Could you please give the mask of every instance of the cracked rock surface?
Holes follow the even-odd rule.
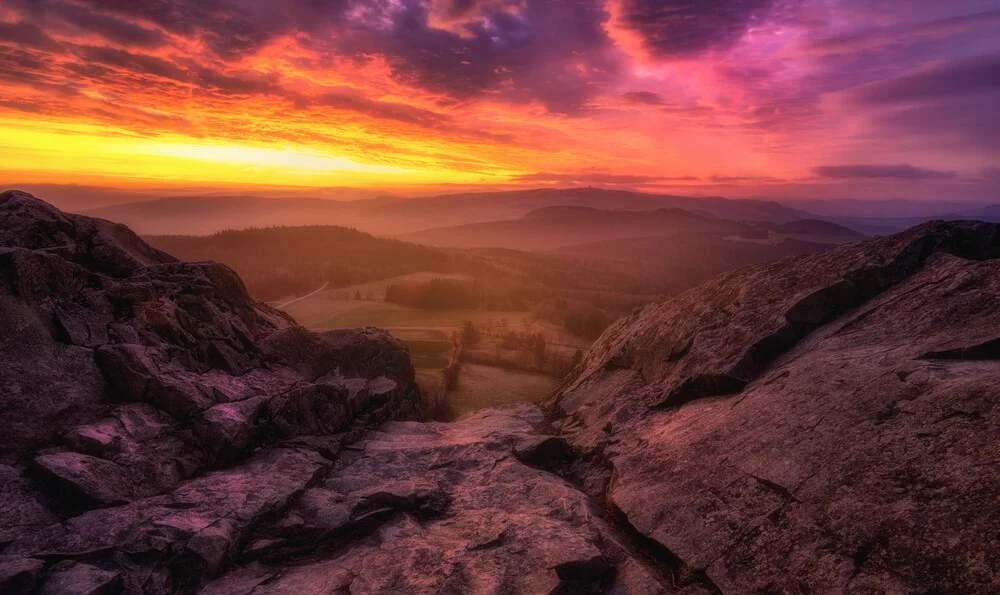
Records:
[[[550,403],[564,417],[562,435],[585,461],[575,468],[580,481],[641,534],[671,552],[687,568],[724,593],[783,592],[932,592],[987,593],[1000,591],[997,500],[1000,488],[1000,357],[1000,227],[984,223],[936,221],[894,236],[725,274],[670,301],[649,306],[610,328]]]
[[[206,593],[526,593],[593,592],[644,593],[665,591],[666,580],[653,566],[642,561],[585,494],[555,474],[528,465],[521,444],[537,444],[545,419],[536,406],[476,412],[451,423],[390,422],[371,432],[343,452],[323,479],[314,483],[283,516],[253,535],[249,554],[232,570],[207,586]]]

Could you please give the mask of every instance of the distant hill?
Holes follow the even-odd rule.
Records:
[[[341,224],[345,219],[340,205],[351,204],[322,198],[274,198],[247,196],[221,196],[203,197],[185,196],[160,198],[156,200],[113,206],[86,211],[85,214],[125,224],[143,235],[207,235],[223,230],[270,226],[332,225]]]
[[[777,233],[803,235],[828,236],[832,237],[855,238],[860,239],[865,237],[865,235],[857,231],[841,225],[828,221],[816,219],[805,219],[776,225],[774,229]]]
[[[415,198],[383,197],[363,200],[345,201],[320,198],[275,198],[256,196],[171,197],[89,210],[85,214],[127,224],[142,235],[180,234],[204,235],[225,229],[236,229],[258,226],[337,225],[355,227],[377,235],[396,236],[427,229],[520,218],[530,212],[547,207],[574,206],[605,210],[640,211],[678,208],[708,216],[726,219],[782,223],[811,217],[810,213],[790,208],[773,201],[751,200],[731,200],[719,197],[691,197],[588,188],[571,188],[503,192],[454,194]]]
[[[407,240],[428,245],[464,248],[501,247],[529,250],[550,250],[573,245],[605,240],[635,237],[668,236],[682,233],[713,232],[723,234],[735,234],[744,233],[752,229],[750,225],[704,214],[699,214],[675,208],[665,208],[649,211],[604,210],[578,206],[545,207],[528,213],[519,219],[470,224],[426,230],[404,236]]]
[[[996,223],[1000,222],[1000,205],[991,205],[968,210],[936,214],[932,216],[892,217],[828,217],[827,220],[864,232],[870,235],[885,235],[892,234],[929,221],[939,220],[946,221],[960,221],[969,220]]]
[[[1000,203],[963,211],[957,213],[957,216],[962,218],[979,220],[991,222],[1000,222]]]
[[[313,290],[326,283],[335,286],[345,286],[420,271],[447,273],[458,271],[467,272],[474,266],[473,260],[436,249],[374,236],[351,229],[333,226],[259,228],[236,231],[229,230],[206,236],[145,236],[148,243],[183,260],[192,261],[212,261],[224,263],[238,272],[252,294],[261,299],[272,299]]]
[[[726,269],[779,259],[791,255],[816,252],[828,246],[790,240],[774,245],[724,240],[732,231],[680,232],[672,236],[629,238],[587,243],[550,251],[530,252],[503,248],[445,249],[378,237],[348,228],[332,226],[301,226],[225,231],[207,236],[146,236],[147,243],[186,261],[217,261],[236,269],[254,297],[270,300],[305,294],[326,285],[331,289],[419,273],[462,274],[478,279],[481,288],[508,294],[516,291],[530,301],[549,295],[582,295],[589,292],[655,296],[675,294]],[[708,219],[684,212],[672,214],[674,221],[712,221],[729,226],[732,222]],[[546,221],[559,211],[532,213],[526,220]],[[627,219],[637,214],[628,213],[618,216]]]
[[[612,271],[631,280],[629,291],[637,293],[652,293],[673,294],[705,281],[726,270],[778,260],[791,256],[817,253],[830,248],[827,244],[788,239],[776,244],[763,244],[731,241],[714,234],[683,234],[669,237],[646,237],[609,240],[561,248],[557,253],[588,259],[592,268]]]
[[[334,226],[298,226],[225,231],[207,236],[145,236],[148,243],[183,260],[220,262],[236,269],[255,298],[271,300],[306,293],[325,285],[334,288],[370,282],[416,273],[464,274],[479,279],[507,280],[509,285],[578,290],[611,290],[629,282],[628,277],[593,267],[590,259],[554,254],[536,254],[512,250],[486,250],[476,251],[448,250],[379,237],[352,229]]]

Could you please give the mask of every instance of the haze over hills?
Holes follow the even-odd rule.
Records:
[[[407,240],[429,245],[466,248],[503,247],[527,250],[546,250],[583,243],[618,238],[709,232],[724,234],[738,234],[751,231],[752,227],[747,224],[674,208],[666,208],[648,211],[601,210],[596,208],[577,206],[544,207],[530,212],[519,219],[470,224],[426,230],[402,236]]]
[[[657,287],[665,295],[675,294],[730,269],[779,260],[785,257],[817,253],[829,248],[830,244],[788,239],[773,243],[739,242],[709,233],[705,234],[687,234],[671,237],[642,237],[608,240],[560,248],[557,253],[587,259],[594,268],[616,272],[633,280],[633,289]]]
[[[114,202],[99,208],[74,208],[70,210],[126,224],[144,235],[206,235],[220,230],[279,225],[336,225],[354,227],[381,236],[400,236],[434,229],[480,223],[517,220],[530,212],[554,206],[573,206],[612,211],[649,211],[661,209],[678,209],[734,221],[785,223],[808,219],[830,221],[869,235],[887,235],[932,219],[955,220],[968,219],[997,220],[996,207],[987,203],[892,200],[798,200],[783,202],[770,200],[652,194],[621,190],[584,187],[493,192],[474,192],[418,197],[375,196],[350,189],[285,196],[271,195],[188,195],[145,200],[146,194],[116,191],[103,198],[96,188],[83,188],[81,205]],[[60,195],[71,195],[71,191],[61,187]]]
[[[823,236],[834,238],[857,239],[865,237],[865,235],[851,228],[828,221],[817,219],[804,219],[775,225],[769,228],[775,232],[781,234]]]
[[[684,197],[592,188],[571,188],[458,194],[411,198],[383,197],[365,200],[345,201],[297,197],[293,198],[277,198],[246,196],[213,197],[197,196],[166,198],[89,210],[86,214],[126,224],[144,235],[190,234],[203,235],[226,229],[240,229],[254,226],[327,224],[355,227],[377,235],[401,235],[432,228],[520,218],[531,211],[552,206],[577,206],[608,210],[642,211],[669,208],[678,208],[722,218],[737,220],[784,222],[807,218],[811,215],[772,201],[730,200],[718,197]]]
[[[536,298],[556,289],[668,296],[730,268],[823,250],[826,244],[857,240],[857,233],[829,223],[749,224],[713,218],[675,209],[663,209],[649,212],[601,211],[585,207],[550,207],[530,213],[520,220],[478,224],[414,234],[405,241],[379,237],[351,229],[334,226],[273,227],[223,231],[206,236],[145,236],[153,246],[187,260],[223,262],[239,272],[255,297],[270,300],[304,294],[321,286],[334,288],[416,273],[461,274],[477,279],[503,279],[523,288]],[[774,233],[775,229],[795,229],[800,234]],[[551,251],[546,255],[532,250]],[[811,242],[800,238],[819,238]]]
[[[829,216],[828,220],[874,235],[881,235],[897,232],[930,220],[960,221],[965,220],[976,220],[992,222],[1000,222],[1000,203],[991,205],[981,205],[966,210],[937,212],[930,216],[900,216],[878,217],[859,217]]]

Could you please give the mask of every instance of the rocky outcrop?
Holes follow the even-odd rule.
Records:
[[[392,418],[421,419],[422,410],[406,348],[382,330],[364,329],[316,334],[303,330],[284,314],[252,300],[233,271],[215,263],[183,263],[146,245],[126,228],[105,221],[65,214],[23,192],[0,193],[0,411],[0,498],[0,592],[169,592],[194,588],[239,557],[247,538],[262,524],[282,514],[307,488],[330,472],[333,453],[365,429]]]
[[[205,587],[206,594],[282,593],[653,593],[667,589],[668,577],[658,574],[655,566],[642,561],[632,543],[607,522],[589,498],[559,476],[525,463],[546,439],[544,416],[535,406],[478,412],[451,423],[391,422],[342,452],[329,475],[311,485],[284,515],[255,533],[240,565]]]
[[[997,496],[1000,492],[1000,330],[1000,227],[976,223],[933,223],[896,236],[725,274],[670,301],[649,306],[613,326],[554,395],[547,413],[530,406],[476,412],[449,423],[426,423],[406,348],[377,328],[315,334],[249,297],[233,271],[213,263],[182,263],[145,245],[127,229],[97,220],[67,215],[21,192],[0,193],[0,498],[0,592],[5,593],[588,593],[997,592]]]
[[[583,460],[574,467],[577,480],[645,538],[667,550],[704,585],[729,593],[780,592],[931,592],[988,593],[1000,590],[997,501],[1000,490],[1000,355],[1000,226],[971,222],[926,224],[898,235],[725,274],[674,299],[646,307],[609,329],[550,402],[561,417],[561,434]]]

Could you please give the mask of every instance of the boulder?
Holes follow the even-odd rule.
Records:
[[[131,479],[125,469],[110,461],[72,451],[39,455],[33,462],[45,473],[47,477],[60,486],[78,493],[66,496],[70,498],[77,497],[89,498],[99,505],[107,505],[125,503],[133,498],[133,487]]]
[[[120,572],[113,570],[106,570],[89,564],[70,561],[61,561],[52,566],[40,591],[41,595],[110,595],[121,591]]]

